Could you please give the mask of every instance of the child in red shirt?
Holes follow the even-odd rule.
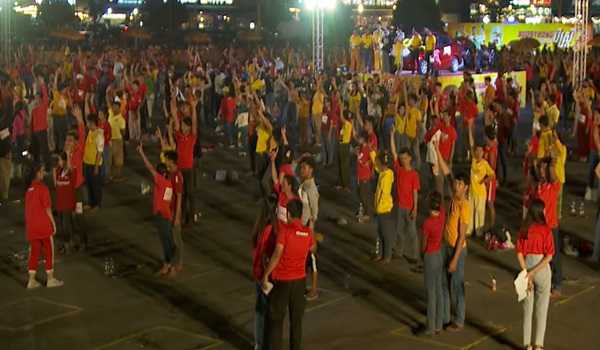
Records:
[[[173,216],[171,203],[173,202],[174,192],[172,182],[167,178],[168,174],[166,165],[159,163],[155,169],[145,155],[142,145],[138,145],[138,150],[147,169],[153,176],[154,181],[153,202],[153,212],[161,243],[163,249],[164,261],[162,268],[159,271],[159,276],[166,276],[173,277],[175,273],[172,263],[175,250],[175,246],[171,229],[171,223]]]
[[[55,208],[58,214],[58,227],[65,240],[64,245],[64,252],[68,254],[73,246],[73,214],[76,204],[74,173],[71,167],[69,159],[65,151],[58,155],[58,163],[53,172],[53,178],[56,190],[56,204]]]
[[[373,192],[371,184],[373,176],[373,160],[372,153],[376,151],[371,148],[371,144],[368,142],[369,136],[366,131],[363,131],[358,138],[359,148],[357,155],[356,169],[359,191],[359,198],[364,210],[363,214],[359,211],[357,218],[359,223],[367,223],[374,214],[373,201]]]
[[[28,281],[27,288],[32,289],[40,287],[40,283],[35,280],[41,248],[44,248],[45,266],[47,277],[47,288],[63,286],[63,282],[54,277],[54,264],[53,237],[56,232],[56,225],[52,213],[50,194],[48,188],[43,182],[45,172],[42,164],[37,164],[33,166],[29,175],[29,186],[25,195],[25,220],[26,238],[29,242],[30,246],[30,254],[28,264]]]
[[[424,222],[422,228],[422,251],[424,254],[424,271],[425,287],[427,291],[427,334],[437,334],[442,330],[443,324],[443,284],[442,286],[443,261],[441,253],[441,244],[443,232],[445,225],[445,213],[442,202],[442,196],[437,192],[433,192],[429,197],[430,211],[430,215]]]

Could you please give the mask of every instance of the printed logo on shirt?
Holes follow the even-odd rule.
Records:
[[[163,195],[163,201],[169,202],[172,200],[173,194],[173,190],[171,187],[167,187]]]
[[[296,235],[298,236],[307,237],[309,236],[309,233],[307,232],[300,231],[296,231]]]
[[[277,211],[277,215],[279,220],[283,222],[287,222],[287,210],[286,208],[282,206],[278,206]]]
[[[322,115],[322,122],[323,124],[327,124],[328,120],[328,116],[326,115]]]

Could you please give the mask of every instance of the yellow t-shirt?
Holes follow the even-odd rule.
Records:
[[[313,117],[316,118],[321,118],[323,111],[324,98],[324,94],[319,91],[316,91],[313,97],[312,112]]]
[[[414,107],[408,109],[407,117],[405,123],[406,123],[405,130],[405,134],[410,138],[414,139],[417,135],[418,123],[422,120],[422,115],[420,110]]]
[[[557,141],[556,147],[557,147],[558,154],[556,158],[555,170],[557,179],[556,179],[559,183],[564,184],[566,180],[565,169],[566,160],[567,156],[567,150],[565,145]]]
[[[103,131],[101,128],[97,128],[96,130],[88,132],[85,142],[83,162],[88,165],[96,165],[96,160],[97,154],[102,151],[104,142]],[[100,157],[98,165],[102,165],[102,157]]]
[[[425,42],[425,46],[427,51],[432,51],[435,49],[436,43],[436,37],[433,35],[428,35],[426,38]]]
[[[358,115],[360,107],[361,95],[358,93],[354,95],[350,94],[348,98],[348,105],[349,109],[353,114]]]
[[[392,191],[392,187],[394,180],[394,174],[391,169],[387,169],[379,173],[379,174],[375,196],[375,209],[377,214],[383,214],[391,212],[393,205]]]
[[[551,128],[552,128],[558,123],[560,116],[560,111],[556,104],[553,104],[547,108],[546,111],[546,115],[548,116],[550,129]]]
[[[363,34],[362,37],[362,42],[365,48],[370,48],[372,44],[372,36],[369,34]]]
[[[121,140],[122,138],[122,133],[124,129],[125,131],[126,126],[126,122],[124,118],[121,114],[114,115],[114,113],[109,108],[109,116],[108,121],[111,128],[111,140]]]
[[[414,50],[415,49],[419,48],[422,44],[422,37],[419,35],[421,34],[416,34],[412,36],[411,41],[411,46]]]
[[[309,101],[307,100],[302,100],[299,104],[299,117],[305,119],[309,117]]]
[[[349,144],[351,140],[352,132],[353,127],[351,122],[350,121],[346,121],[345,123],[344,121],[341,131],[341,143],[344,144]]]
[[[350,39],[350,42],[351,48],[359,48],[362,42],[362,38],[358,35],[352,35]]]
[[[446,223],[444,233],[444,237],[446,241],[451,247],[455,247],[458,239],[459,231],[459,225],[463,225],[468,226],[470,222],[470,206],[468,200],[464,199],[462,200],[452,200],[450,209]],[[464,245],[466,247],[466,239]]]
[[[271,133],[267,130],[260,126],[259,125],[256,129],[257,136],[256,153],[261,154],[267,152],[269,139],[271,138]]]
[[[394,61],[396,65],[397,64],[403,59],[403,54],[404,46],[401,40],[394,42],[392,50],[393,50]]]
[[[394,125],[395,125],[395,128],[396,132],[402,135],[405,134],[406,130],[406,116],[401,115],[398,113],[396,113]]]
[[[51,111],[52,115],[57,116],[64,116],[66,115],[67,107],[67,101],[65,97],[59,92],[54,90],[53,95],[53,99],[51,103]]]
[[[549,156],[550,147],[552,143],[552,130],[543,130],[540,134],[539,139],[538,152],[536,156],[539,159]]]
[[[473,160],[471,165],[470,186],[470,194],[476,197],[483,198],[487,198],[487,193],[486,184],[481,182],[486,176],[491,177],[495,175],[494,171],[486,160],[483,159],[479,161]]]

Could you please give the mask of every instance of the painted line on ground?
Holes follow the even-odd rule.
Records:
[[[335,304],[351,297],[348,295],[344,295],[339,297],[338,297],[318,305],[306,309],[306,312],[309,312],[317,310]]]
[[[564,299],[560,300],[555,303],[556,306],[565,304],[582,295],[591,291],[597,287],[595,286],[590,286],[586,288]]]
[[[36,321],[28,323],[18,327],[8,327],[0,325],[0,329],[12,332],[16,332],[22,330],[26,331],[31,329],[36,326],[53,321],[59,319],[75,315],[83,310],[83,308],[74,305],[59,303],[45,298],[39,297],[30,297],[19,300],[0,306],[0,310],[25,301],[30,300],[36,300],[40,302],[70,309],[72,311],[63,312],[56,315],[52,316]]]
[[[147,333],[160,330],[165,330],[179,333],[187,335],[198,339],[202,339],[215,342],[211,344],[201,348],[195,350],[206,350],[222,345],[224,341],[214,338],[210,337],[187,331],[183,329],[173,327],[165,326],[155,326],[125,336],[119,337],[110,342],[100,346],[96,347],[95,350],[104,350],[130,339],[132,339]]]
[[[504,327],[502,328],[496,329],[495,331],[490,334],[486,335],[485,335],[480,338],[461,348],[461,350],[467,350],[472,348],[495,336],[503,333],[509,329],[511,327]]]

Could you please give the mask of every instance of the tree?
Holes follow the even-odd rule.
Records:
[[[436,0],[398,0],[397,6],[394,12],[394,23],[405,30],[410,30],[413,28],[420,30],[426,27],[435,30],[441,29],[441,13]]]
[[[262,24],[266,31],[271,33],[276,31],[280,23],[288,21],[291,17],[288,6],[287,2],[283,0],[256,0],[260,1]]]
[[[180,28],[182,23],[186,20],[188,15],[184,6],[180,1],[174,0],[168,0],[166,3],[161,0],[145,0],[141,10],[142,19],[145,28],[152,32],[172,31],[176,31]]]
[[[43,0],[39,8],[39,13],[38,18],[41,24],[48,29],[55,29],[61,27],[67,27],[77,23],[78,20],[74,12],[74,7],[69,4],[66,0]]]

